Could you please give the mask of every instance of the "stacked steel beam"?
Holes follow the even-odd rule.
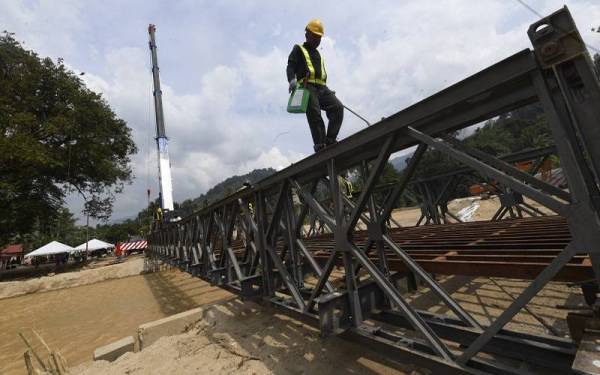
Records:
[[[414,227],[396,228],[390,230],[392,239],[427,271],[432,273],[449,275],[488,276],[528,279],[532,279],[556,257],[571,239],[566,220],[558,216],[517,219],[498,222],[476,222]],[[554,279],[562,281],[580,281],[594,278],[588,255],[576,255],[571,260]],[[324,264],[335,244],[333,233],[304,239],[305,244],[314,254],[315,259]],[[400,271],[408,271],[404,263],[389,250],[386,245],[387,259],[391,270]],[[367,240],[367,231],[355,233],[356,242],[360,246],[364,246]],[[379,262],[375,251],[370,257],[375,262]]]

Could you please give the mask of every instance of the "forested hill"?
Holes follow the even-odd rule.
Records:
[[[205,193],[195,198],[186,200],[180,204],[180,208],[185,209],[197,209],[205,207],[240,189],[245,181],[248,181],[252,184],[262,179],[271,175],[277,171],[272,168],[264,168],[262,169],[256,169],[244,175],[234,175],[217,184]]]
[[[495,156],[505,155],[528,149],[534,149],[552,145],[553,141],[551,133],[542,108],[539,104],[535,104],[509,112],[487,122],[462,140],[468,147],[480,150]],[[462,166],[461,164],[447,155],[430,148],[423,157],[416,171],[416,177],[427,177],[448,171]]]

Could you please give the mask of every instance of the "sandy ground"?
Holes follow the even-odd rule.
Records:
[[[85,363],[71,369],[70,374],[98,375],[103,374],[162,374],[166,373],[183,374],[330,374],[431,374],[427,370],[415,368],[409,364],[393,364],[368,349],[336,337],[320,338],[318,331],[282,314],[278,310],[234,299],[208,307],[204,319],[194,328],[184,334],[162,338],[154,344],[138,353],[128,353],[112,363],[102,361]],[[441,285],[479,322],[486,325],[499,316],[520,292],[528,285],[528,281],[493,278],[479,278],[456,276],[448,276],[439,280]],[[551,283],[528,304],[529,311],[523,309],[507,327],[515,331],[542,334],[551,334],[553,330],[561,336],[568,336],[565,321],[566,311],[554,308],[557,304],[582,304],[582,297],[578,289],[569,287],[561,283]],[[418,292],[407,297],[413,307],[435,313],[453,315],[428,288],[420,288]]]
[[[56,290],[95,283],[107,280],[121,278],[141,274],[143,271],[144,260],[142,256],[136,256],[119,264],[111,265],[90,269],[83,269],[71,272],[62,273],[51,276],[47,276],[21,281],[0,282],[0,299],[18,296],[28,294]]]
[[[175,270],[166,270],[159,272],[149,273],[41,293],[36,293],[0,300],[0,375],[26,375],[23,357],[25,346],[18,336],[19,331],[23,333],[30,339],[34,339],[31,329],[36,329],[52,349],[57,350],[64,356],[70,367],[91,360],[95,349],[136,333],[139,325],[198,307],[224,301],[236,296],[222,289],[211,286],[207,283],[186,273]],[[41,354],[45,352],[37,340],[33,340],[37,351]]]
[[[472,204],[474,204],[478,206],[474,213],[468,221],[486,221],[492,218],[500,206],[499,198],[495,196],[488,199],[482,200],[479,196],[456,199],[448,203],[448,208],[451,213],[456,215],[461,210]],[[421,215],[421,210],[417,207],[395,209],[391,217],[403,226],[415,226]],[[549,210],[536,202],[524,197],[524,201],[530,205],[547,214],[552,214],[552,211]],[[453,222],[455,220],[449,219]]]
[[[384,359],[359,346],[336,337],[320,338],[318,331],[271,309],[248,302],[244,303],[238,300],[233,300],[207,308],[205,319],[194,328],[184,334],[162,338],[149,347],[138,353],[127,353],[112,363],[101,361],[83,364],[70,370],[70,374],[94,375],[111,374],[287,374],[293,375],[308,374],[421,374],[408,365],[402,367],[387,365]]]
[[[478,196],[454,199],[448,203],[449,212],[456,215],[463,209],[471,205],[477,206],[472,216],[463,221],[487,221],[492,218],[500,206],[500,201],[498,197],[494,196],[488,199],[482,199]],[[421,217],[421,211],[420,207],[404,207],[395,209],[392,214],[392,218],[399,224],[404,227],[415,226]],[[524,197],[524,202],[534,207],[544,213],[551,215],[555,213],[526,197]],[[366,226],[361,220],[357,224],[357,229],[365,230]],[[310,225],[304,225],[305,232],[309,231]],[[455,222],[453,218],[449,218],[450,222]],[[392,227],[396,227],[396,223],[392,223]]]

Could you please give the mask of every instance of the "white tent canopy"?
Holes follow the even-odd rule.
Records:
[[[75,251],[72,247],[61,243],[57,241],[53,241],[25,255],[25,257],[38,256],[45,256],[57,254],[62,253],[67,253]]]
[[[102,249],[114,248],[114,245],[97,239],[92,239],[87,242],[87,247],[88,251],[92,251]],[[86,249],[86,243],[84,243],[74,248],[76,249],[74,250],[81,251],[85,251]]]

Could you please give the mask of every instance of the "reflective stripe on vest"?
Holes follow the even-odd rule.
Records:
[[[315,75],[316,73],[308,52],[306,48],[301,45],[298,45],[303,53],[309,72],[308,83],[320,84],[321,85],[326,85],[326,80],[327,76],[324,65],[324,60],[322,55],[320,59],[321,63],[321,77],[316,79]]]

